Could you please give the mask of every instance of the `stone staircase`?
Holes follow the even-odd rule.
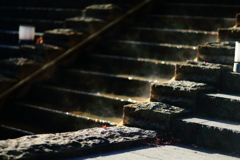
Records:
[[[70,131],[102,125],[112,126],[117,125],[122,119],[123,105],[149,101],[151,84],[160,84],[173,78],[175,74],[175,66],[184,65],[186,60],[194,60],[197,56],[197,45],[210,41],[217,41],[217,28],[232,27],[235,22],[235,15],[240,7],[235,5],[218,5],[193,3],[189,4],[174,2],[160,2],[156,1],[148,9],[137,14],[122,26],[116,28],[109,34],[105,34],[98,40],[91,43],[85,48],[79,51],[70,64],[58,67],[50,80],[33,84],[26,96],[11,100],[7,100],[1,110],[1,133],[2,139],[17,137],[23,135]],[[100,1],[76,2],[72,0],[70,4],[65,1],[52,2],[44,1],[23,1],[16,1],[10,5],[7,1],[1,1],[1,19],[3,23],[0,34],[1,40],[1,59],[6,59],[12,57],[31,57],[27,53],[32,52],[29,48],[18,48],[17,32],[19,24],[25,23],[37,26],[36,39],[43,35],[44,42],[52,45],[46,55],[53,52],[57,55],[73,45],[68,43],[72,39],[64,35],[70,30],[53,30],[66,27],[74,30],[76,26],[86,24],[86,28],[79,27],[74,36],[78,35],[77,42],[93,32],[92,27],[81,18],[82,13],[93,16],[91,12],[82,12],[83,9],[92,4],[108,4],[113,2],[105,0]],[[200,127],[202,123],[194,123],[205,119],[197,117],[192,118],[187,117],[173,121],[186,129],[177,126],[175,132],[186,142],[209,147],[211,146],[199,143],[194,135],[204,131],[189,127],[193,124]],[[221,93],[204,93],[199,96],[195,108],[201,110],[202,97],[211,104],[212,96],[220,98],[225,92],[221,89]],[[114,4],[125,10],[135,6],[138,2],[129,3],[121,1],[114,1]],[[9,86],[19,80],[19,76],[2,73],[13,81]],[[109,20],[101,18],[101,23],[106,24]],[[212,12],[213,6],[219,13]],[[234,75],[234,73],[221,73],[221,75],[226,74]],[[59,38],[55,35],[61,31]],[[211,115],[207,115],[200,115],[207,118]],[[4,60],[1,66],[6,66]],[[171,99],[167,103],[171,104]],[[237,115],[232,118],[237,119]],[[74,19],[70,17],[79,17]]]

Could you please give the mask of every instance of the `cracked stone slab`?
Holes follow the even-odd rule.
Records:
[[[216,63],[229,65],[233,65],[234,60],[235,48],[235,42],[233,41],[226,41],[222,42],[209,42],[198,46],[197,55],[198,61],[203,61],[212,63]]]
[[[58,29],[48,30],[44,32],[43,39],[44,43],[51,44],[57,46],[59,46],[65,48],[70,48],[72,47],[81,41],[88,36],[82,32],[78,31],[80,30],[65,28],[60,28]]]
[[[150,130],[145,130],[137,128],[131,127],[104,127],[100,128],[91,128],[77,131],[73,132],[57,133],[53,134],[43,134],[27,136],[22,137],[15,139],[11,139],[0,141],[0,159],[10,160],[11,159],[44,159],[48,158],[50,159],[60,157],[62,158],[65,157],[77,156],[95,152],[100,152],[104,150],[110,150],[132,146],[141,144],[143,140],[149,140],[156,137],[157,132]]]
[[[151,85],[151,89],[150,100],[156,102],[160,102],[169,104],[174,105],[185,108],[190,108],[195,109],[196,98],[199,93],[207,93],[214,92],[216,91],[215,87],[208,85],[205,83],[200,83],[189,81],[167,81],[169,82],[164,82],[152,83]]]
[[[83,16],[88,17],[97,17],[102,19],[111,20],[115,19],[116,18],[121,15],[124,11],[123,9],[113,4],[103,4],[101,5],[93,5],[86,7],[83,11]]]
[[[176,65],[175,74],[175,79],[178,80],[183,80],[199,82],[206,83],[213,86],[218,87],[219,87],[221,73],[224,72],[228,71],[232,71],[232,67],[231,66],[223,65],[218,64],[201,62],[191,61],[187,61],[186,63],[178,64]]]
[[[91,33],[90,34],[95,32],[102,27],[107,24],[107,21],[97,18],[93,17],[89,17],[81,16],[79,17],[77,17],[69,18],[65,20],[66,26],[68,28],[73,28],[87,33]]]
[[[240,27],[234,27],[230,28],[219,28],[218,31],[218,35],[217,39],[219,42],[226,41],[239,41],[240,39]]]

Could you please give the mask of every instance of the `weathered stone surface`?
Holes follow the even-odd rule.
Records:
[[[236,121],[240,122],[240,97],[237,95],[226,94],[220,93],[212,93],[208,94],[200,94],[197,99],[197,109],[202,113],[206,116],[206,115],[214,118],[218,118],[227,120]]]
[[[9,59],[1,60],[0,63],[0,73],[6,76],[7,77],[13,78],[22,79],[30,74],[37,69],[41,67],[41,64],[35,62],[31,60],[24,58],[11,58]]]
[[[185,80],[199,82],[206,83],[216,87],[219,87],[221,73],[225,71],[232,71],[232,67],[218,64],[209,63],[190,61],[185,62],[187,63],[182,64],[178,64],[176,65],[175,78],[177,80]]]
[[[100,19],[91,17],[87,17],[81,16],[82,17],[77,17],[69,18],[65,20],[66,23],[66,27],[69,28],[74,28],[84,32],[91,33],[93,33],[102,27],[107,24],[107,21]]]
[[[190,112],[189,111],[185,109],[167,104],[166,104],[159,102],[142,102],[140,103],[124,105],[124,115],[137,117],[150,120],[163,121],[168,122],[173,118],[179,117],[180,116],[185,115]]]
[[[190,108],[194,109],[195,107],[196,98],[199,93],[215,92],[216,89],[212,86],[208,85],[205,83],[199,83],[188,81],[167,81],[169,82],[165,82],[153,83],[151,85],[151,90],[150,99],[151,101],[167,103],[168,104],[174,105],[185,108]]]
[[[62,53],[64,49],[63,49],[59,47],[47,44],[35,44],[33,45],[22,45],[20,46],[21,52],[22,53],[24,57],[28,58],[37,62],[47,62],[53,59]]]
[[[218,36],[217,40],[220,42],[225,41],[239,41],[240,39],[240,27],[235,27],[237,28],[219,28],[218,31]]]
[[[75,29],[59,28],[60,29],[49,30],[45,31],[43,36],[43,40],[45,42],[43,43],[50,44],[66,48],[68,48],[72,47],[82,40],[88,36],[82,32],[79,31]]]
[[[240,73],[234,72],[226,72],[222,73],[221,77],[220,86],[220,90],[223,92],[231,93],[235,93],[239,94],[240,92]]]
[[[111,4],[105,4],[101,5],[93,5],[86,7],[83,11],[83,16],[88,17],[97,17],[102,19],[111,20],[112,20],[116,18],[122,14],[123,13],[123,9],[115,5]]]
[[[139,129],[140,128],[124,127],[112,127],[106,128],[93,128],[81,130],[74,132],[59,133],[51,134],[47,134],[27,136],[22,137],[15,139],[11,139],[3,141],[0,141],[0,159],[44,159],[49,157],[54,158],[58,157],[62,158],[66,156],[82,155],[87,153],[100,152],[105,149],[110,150],[121,147],[126,146],[130,147],[134,143],[138,143],[148,139],[154,138],[156,135],[155,131]]]
[[[235,42],[231,41],[227,41],[223,42],[209,42],[198,46],[197,55],[198,61],[203,61],[213,63],[225,64],[229,65],[233,65],[234,60],[235,48]]]
[[[239,154],[240,148],[240,132],[239,123],[226,121],[207,118],[194,117],[190,117],[188,118],[181,118],[174,121],[174,137],[179,138],[181,138],[185,143],[194,144],[198,146],[211,148],[213,149],[222,150],[226,152],[234,152]]]

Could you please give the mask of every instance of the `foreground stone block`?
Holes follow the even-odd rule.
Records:
[[[59,28],[61,29],[48,30],[44,32],[43,39],[44,43],[62,47],[65,48],[70,48],[72,47],[87,37],[85,34],[75,29]]]
[[[100,19],[92,17],[88,17],[80,16],[81,17],[77,17],[69,18],[65,20],[66,26],[68,28],[73,28],[87,33],[91,33],[90,34],[95,32],[108,23],[107,22],[107,21]]]
[[[216,63],[229,65],[233,65],[234,60],[235,48],[235,42],[231,41],[227,41],[223,42],[209,42],[198,46],[197,55],[198,61],[203,61],[212,63]]]
[[[64,51],[64,49],[59,47],[47,44],[35,44],[33,45],[24,45],[20,46],[20,49],[23,56],[32,60],[37,61],[35,62],[45,63],[50,61],[59,55]]]
[[[165,132],[169,131],[170,127],[171,120],[174,118],[186,115],[190,112],[189,110],[166,104],[159,102],[144,102],[140,103],[126,105],[125,104],[123,112],[124,110],[123,124],[125,125],[138,127],[146,129],[151,129],[160,130],[164,132]]]
[[[101,5],[93,5],[86,7],[83,11],[83,16],[88,17],[97,17],[102,19],[111,20],[115,19],[116,18],[122,14],[124,10],[121,8],[115,5],[111,4],[105,4]]]
[[[232,71],[232,67],[218,64],[208,63],[191,61],[187,61],[186,63],[181,64],[177,64],[176,67],[175,76],[175,80],[183,80],[199,82],[208,84],[218,88],[219,87],[221,74],[222,72],[231,71]]]
[[[42,65],[31,60],[24,58],[12,58],[8,59],[2,60],[0,62],[0,73],[6,76],[7,77],[19,79],[22,79],[29,75],[33,72],[41,67]]]
[[[50,134],[46,134],[27,136],[22,137],[15,139],[11,139],[3,141],[0,141],[0,159],[43,159],[47,158],[51,159],[60,158],[83,155],[85,154],[97,152],[98,153],[105,151],[129,147],[134,145],[141,144],[145,140],[149,140],[157,136],[155,131],[139,129],[140,128],[124,127],[110,127],[106,128],[93,128],[81,130],[75,132],[71,132]]]
[[[208,85],[205,83],[199,83],[188,81],[167,81],[169,82],[165,82],[153,83],[151,84],[151,88],[150,101],[159,102],[165,103],[178,106],[180,107],[187,108],[195,109],[196,102],[196,98],[200,92],[201,93],[216,92],[216,89],[212,86]]]
[[[220,42],[227,41],[239,41],[240,39],[240,27],[235,27],[237,28],[219,28],[218,31],[218,36],[217,40]]]

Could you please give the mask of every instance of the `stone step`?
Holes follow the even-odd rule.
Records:
[[[159,6],[155,5],[154,12],[152,13],[158,13],[172,15],[184,15],[188,16],[189,15],[194,16],[213,17],[218,17],[220,18],[225,17],[234,18],[237,13],[239,12],[240,7],[239,3],[238,5],[222,5],[217,3],[209,4],[200,3],[196,4],[189,2],[185,3],[165,3]]]
[[[73,114],[72,113],[64,112],[57,110],[46,108],[43,106],[33,105],[26,103],[17,102],[13,104],[8,104],[4,109],[4,115],[2,115],[2,118],[7,122],[16,121],[25,124],[25,123],[30,126],[38,126],[37,128],[44,131],[38,131],[41,132],[49,133],[56,132],[60,132],[73,131],[81,129],[83,129],[91,127],[100,127],[103,125],[111,126],[113,123],[107,121],[92,119],[91,118]],[[29,127],[25,129],[31,131],[32,128]]]
[[[195,46],[181,45],[176,44],[160,43],[153,43],[138,41],[115,40],[110,40],[103,43],[103,42],[98,44],[98,45],[95,50],[101,50],[101,52],[107,53],[111,53],[111,55],[116,55],[121,56],[143,58],[148,58],[161,60],[172,61],[184,61],[189,59],[193,59],[197,57],[196,51],[197,47]]]
[[[75,9],[69,8],[71,9],[63,8],[51,8],[33,7],[29,7],[11,6],[0,6],[0,17],[11,18],[31,19],[36,19],[55,20],[64,20],[67,18],[78,16],[81,16],[82,14],[82,9]]]
[[[209,42],[199,45],[197,51],[197,57],[198,61],[202,61],[212,63],[217,63],[227,65],[231,65],[233,66],[235,50],[235,42],[233,41],[225,41],[223,42]]]
[[[160,28],[140,27],[134,27],[129,29],[128,29],[126,33],[121,34],[119,38],[118,39],[129,41],[138,41],[154,43],[166,43],[182,45],[189,45],[193,46],[209,41],[216,41],[217,39],[217,32],[212,32],[214,31],[208,32],[209,31],[191,30],[180,29]]]
[[[173,62],[154,60],[156,59],[136,58],[119,56],[109,55],[90,53],[92,54],[88,53],[84,56],[84,59],[82,53],[77,59],[77,63],[74,64],[74,68],[79,69],[86,70],[90,70],[104,73],[113,74],[122,74],[138,76],[160,79],[160,78],[165,79],[170,79],[174,76],[175,70],[175,65],[180,63],[182,62]]]
[[[0,44],[0,59],[5,59],[15,57],[19,57],[20,53],[20,51],[19,46],[13,45],[6,45]]]
[[[19,31],[2,30],[0,30],[0,31],[0,44],[5,45],[16,45],[16,47],[19,43]],[[35,42],[41,35],[42,37],[42,33],[37,32],[36,34],[35,32]]]
[[[0,17],[1,25],[1,30],[15,30],[15,31],[19,30],[19,26],[22,24],[31,25],[35,26],[36,33],[37,32],[44,32],[45,30],[49,30],[57,28],[63,28],[64,26],[64,21],[54,20],[36,19],[28,19],[10,18]]]
[[[172,15],[152,14],[144,14],[146,15],[141,15],[137,16],[133,24],[136,27],[142,27],[161,28],[182,29],[196,30],[207,31],[217,31],[219,27],[220,28],[226,28],[231,27],[235,25],[235,18],[228,18],[208,17],[193,16],[187,15],[189,16],[176,15]]]
[[[181,64],[177,64],[176,66],[175,75],[175,80],[184,80],[197,82],[204,83],[211,85],[217,88],[219,88],[221,83],[221,79],[222,73],[231,71],[232,69],[232,67],[231,66],[218,64],[213,63],[209,63],[194,61],[188,61],[186,62]]]
[[[239,150],[240,150],[239,146],[240,140],[239,135],[240,137],[240,123],[228,121],[219,120],[207,118],[197,117],[189,117],[185,118],[182,118],[174,120],[174,129],[173,134],[174,132],[176,138],[180,138],[184,143],[192,144],[199,147],[210,148],[216,150],[221,150],[225,152],[227,152],[239,154]]]
[[[151,84],[150,95],[150,101],[156,102],[160,102],[169,104],[181,107],[183,108],[196,109],[197,96],[201,93],[207,93],[216,92],[216,88],[213,87],[204,83],[200,83],[189,81],[182,81],[172,80],[174,81],[162,82],[153,83]]]
[[[222,93],[208,93],[206,94],[200,94],[197,98],[197,108],[200,114],[210,117],[216,118],[219,119],[223,119],[227,120],[240,122],[239,114],[240,112],[238,111],[240,108],[240,99],[239,95],[230,94]]]
[[[222,73],[220,84],[221,84],[220,86],[220,90],[223,92],[228,93],[232,93],[239,94],[240,92],[240,86],[239,82],[240,78],[240,74],[236,72],[226,72]]]
[[[122,95],[137,96],[149,98],[149,94],[150,84],[153,82],[160,82],[170,80],[168,79],[155,79],[133,76],[135,75],[117,74],[109,74],[84,70],[70,69],[64,71],[62,70],[59,72],[54,76],[50,85],[62,85],[60,86],[67,87],[77,89],[81,89],[93,92],[114,93],[112,94]]]
[[[147,101],[147,98],[142,97],[124,96],[112,94],[108,94],[99,92],[92,92],[81,90],[67,88],[61,87],[57,87],[42,85],[34,87],[33,87],[25,99],[26,101],[30,101],[42,103],[46,103],[50,105],[63,107],[73,107],[81,109],[87,109],[95,114],[100,116],[102,115],[109,116],[116,115],[116,117],[121,117],[122,113],[123,105],[136,102],[139,101]]]

